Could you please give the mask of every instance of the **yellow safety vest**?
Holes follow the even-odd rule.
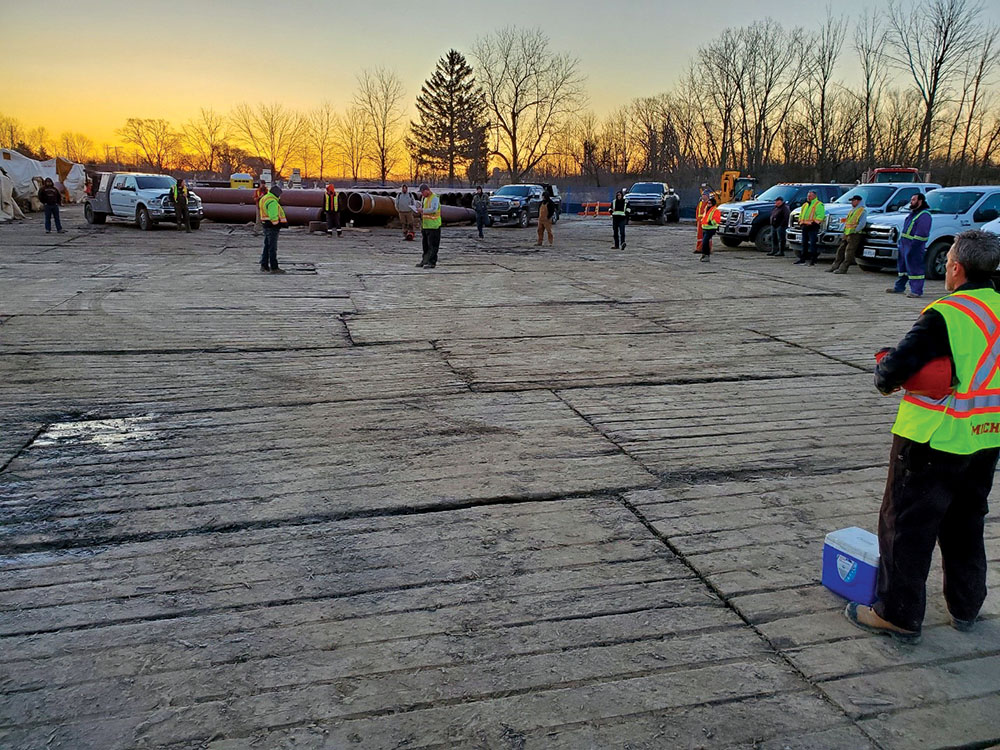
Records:
[[[274,224],[287,224],[287,219],[284,211],[277,197],[269,192],[260,200],[259,207],[261,218]]]
[[[434,211],[429,211],[430,206],[437,197],[433,192],[430,196],[422,200],[422,228],[429,229],[433,229],[440,228],[442,224],[440,203],[438,200],[438,208]]]
[[[850,211],[846,219],[845,226],[845,235],[853,234],[858,232],[858,223],[861,215],[866,209],[862,206],[858,206]]]
[[[622,207],[619,211],[616,207],[618,202],[616,198],[612,203],[612,216],[626,216],[629,209],[627,200],[623,199],[622,202]]]
[[[339,195],[335,193],[333,194],[326,192],[325,195],[324,211],[333,211],[335,212],[339,210]],[[332,198],[332,210],[331,207],[331,196]]]
[[[934,309],[942,315],[946,323],[955,371],[959,383],[954,392],[940,399],[905,392],[892,429],[893,433],[920,443],[929,443],[932,448],[953,454],[968,455],[984,449],[1000,447],[1000,323],[1000,295],[994,289],[980,289],[954,293],[935,302],[924,309]]]
[[[184,198],[184,205],[187,205],[188,190],[186,186],[181,188],[176,184],[174,184],[171,189],[172,197],[175,204],[179,204],[178,193],[179,191],[183,194]]]
[[[817,198],[810,202],[805,204],[800,214],[800,224],[804,222],[821,221],[825,218],[825,208],[823,203]]]

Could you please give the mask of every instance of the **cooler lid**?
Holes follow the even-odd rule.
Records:
[[[827,534],[825,540],[828,545],[857,559],[874,566],[878,565],[879,555],[878,539],[876,535],[864,529],[857,527],[850,527]]]

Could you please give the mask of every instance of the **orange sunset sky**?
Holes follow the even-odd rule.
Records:
[[[807,24],[814,15],[818,23],[825,6],[723,1],[709,5],[648,0],[525,2],[521,0],[446,2],[441,0],[364,2],[160,1],[31,2],[0,0],[0,29],[7,60],[13,60],[0,101],[0,113],[18,118],[25,127],[46,126],[51,136],[66,131],[83,132],[99,144],[119,142],[115,131],[129,117],[163,118],[178,126],[206,106],[224,114],[237,102],[277,101],[305,112],[327,99],[339,109],[349,104],[358,70],[380,64],[396,71],[405,84],[407,108],[438,60],[451,46],[467,54],[474,39],[506,24],[540,27],[550,36],[553,48],[579,57],[592,107],[599,116],[637,96],[650,95],[669,89],[698,48],[728,26],[744,25],[774,15],[789,24]],[[862,0],[843,0],[832,7],[849,19],[868,5]],[[855,77],[847,42],[842,77]],[[1000,8],[1000,0],[989,0],[988,5]]]

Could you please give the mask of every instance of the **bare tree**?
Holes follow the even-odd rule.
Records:
[[[53,145],[52,140],[49,136],[47,129],[43,126],[39,126],[25,132],[23,142],[35,156],[43,160],[49,158],[49,152]]]
[[[359,107],[352,107],[346,111],[344,116],[340,120],[336,131],[340,157],[344,166],[344,172],[349,173],[355,183],[359,181],[363,164],[369,157],[369,152],[371,141],[369,124],[365,114]]]
[[[80,163],[88,162],[93,160],[95,152],[95,146],[92,140],[84,134],[71,132],[63,132],[59,138],[59,150],[62,156],[68,160]]]
[[[948,96],[957,76],[961,74],[968,57],[976,47],[980,7],[971,5],[969,0],[913,0],[913,5],[905,8],[897,2],[890,5],[888,17],[892,57],[897,66],[910,74],[923,106],[923,113],[918,144],[917,159],[919,168],[929,169],[935,123],[940,110]]]
[[[365,69],[358,77],[358,89],[355,94],[354,101],[355,107],[362,112],[367,121],[371,144],[369,157],[377,169],[382,183],[386,182],[388,175],[397,162],[402,141],[401,126],[404,116],[401,104],[404,92],[401,81],[395,73],[383,67],[378,67],[371,69]]]
[[[297,112],[286,108],[278,103],[265,104],[261,103],[254,107],[242,102],[233,111],[230,117],[235,136],[248,152],[263,160],[272,171],[274,178],[283,173],[293,155],[300,150],[306,128],[304,118]]]
[[[875,166],[875,145],[882,101],[888,77],[888,69],[885,53],[888,35],[882,19],[882,15],[873,11],[866,11],[859,21],[855,31],[854,46],[862,72],[862,86],[859,98],[862,104],[864,139],[864,163],[866,169]]]
[[[201,108],[198,117],[190,120],[183,126],[183,142],[193,157],[194,165],[197,170],[211,173],[215,172],[220,152],[229,137],[228,126],[224,117],[210,108]]]
[[[600,147],[600,133],[597,119],[593,112],[587,111],[577,116],[571,123],[567,140],[567,149],[579,172],[591,178],[596,186],[601,186],[601,168],[598,155]]]
[[[0,147],[14,149],[25,137],[24,129],[16,118],[0,113]]]
[[[549,40],[541,30],[506,27],[476,41],[472,49],[477,63],[477,77],[483,89],[492,121],[491,125],[495,139],[493,153],[503,161],[515,182],[522,179],[555,149],[553,139],[584,103],[583,78],[578,72],[578,59],[565,54],[557,54],[549,51]]]
[[[135,146],[139,157],[152,168],[158,172],[164,171],[173,155],[177,151],[180,139],[179,135],[174,132],[166,120],[158,119],[128,118],[123,128],[117,130],[124,142]]]
[[[323,179],[328,161],[332,156],[335,143],[335,135],[340,127],[340,119],[330,102],[324,102],[320,107],[309,113],[306,140],[308,145],[318,158],[319,164],[319,178]]]
[[[808,118],[813,126],[813,145],[816,154],[814,179],[827,179],[831,172],[831,132],[837,108],[833,107],[833,98],[832,94],[834,69],[842,49],[846,31],[846,26],[842,19],[835,18],[829,8],[821,27],[807,42],[805,60],[808,67],[808,91],[804,102]]]

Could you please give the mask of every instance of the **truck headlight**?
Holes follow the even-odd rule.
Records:
[[[744,213],[743,218],[743,222],[746,223],[752,222],[758,215],[760,211],[748,211]]]

